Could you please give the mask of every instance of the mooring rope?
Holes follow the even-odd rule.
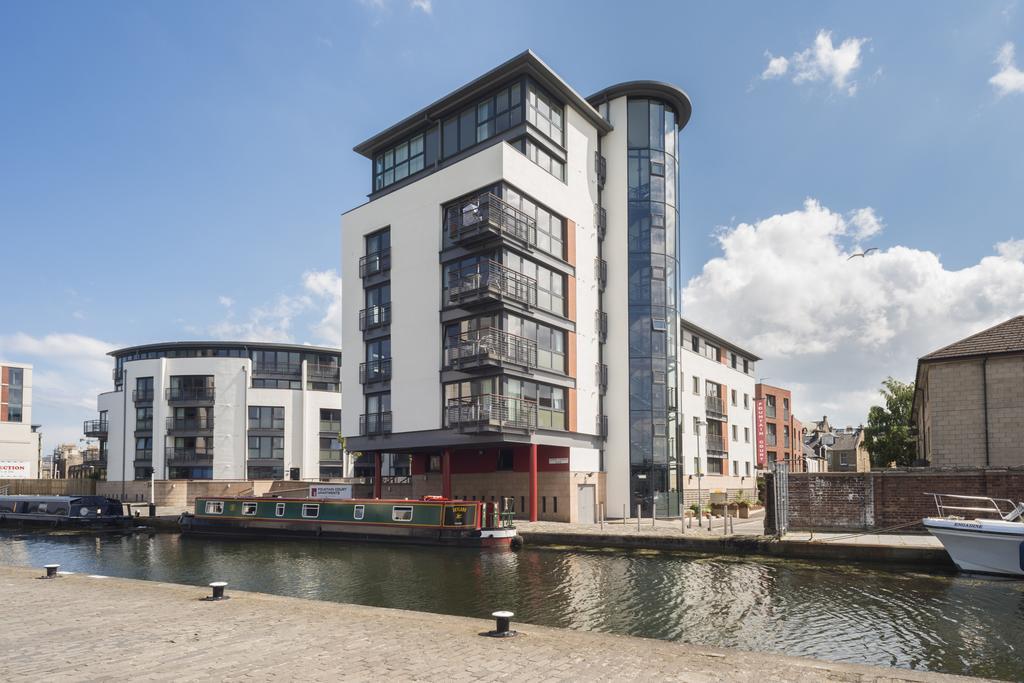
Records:
[[[922,524],[919,520],[889,527],[884,529],[860,532],[837,537],[817,540],[813,539],[813,531],[811,532],[812,536],[809,542],[827,543],[834,541],[846,540],[860,536],[869,535],[877,535],[904,528]]]

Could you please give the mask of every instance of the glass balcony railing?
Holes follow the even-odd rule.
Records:
[[[215,391],[213,386],[204,386],[202,387],[170,387],[165,390],[166,398],[170,402],[213,402],[215,398]]]
[[[392,413],[388,411],[386,412],[372,413],[360,415],[360,435],[378,435],[391,433],[392,427]]]

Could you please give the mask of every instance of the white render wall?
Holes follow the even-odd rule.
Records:
[[[214,379],[213,479],[246,480],[248,406],[272,406],[285,408],[284,477],[288,477],[290,468],[299,467],[302,479],[319,479],[319,412],[320,408],[341,410],[340,393],[307,390],[306,385],[306,361],[303,361],[302,390],[250,388],[252,361],[247,358],[217,358],[166,358],[131,361],[124,363],[124,391],[107,392],[98,396],[98,411],[108,411],[108,444],[107,481],[134,480],[136,410],[132,395],[138,377],[153,377],[153,467],[158,479],[166,476],[165,447],[173,445],[173,436],[167,435],[166,418],[173,415],[173,407],[166,401],[165,391],[170,385],[170,377],[178,375],[212,375]]]
[[[754,488],[755,465],[754,396],[755,378],[728,364],[716,361],[693,351],[690,345],[690,330],[681,335],[679,355],[679,382],[681,422],[683,427],[682,442],[684,489],[696,489],[696,478],[689,478],[694,472],[694,458],[699,456],[701,472],[705,473],[702,483],[703,490],[719,488]],[[694,415],[706,422],[705,381],[711,381],[725,386],[724,400],[727,412],[726,437],[728,444],[728,475],[710,475],[707,468],[706,427],[701,429],[699,447],[693,427]],[[700,394],[693,394],[693,376],[700,378]],[[731,403],[731,393],[734,388],[737,392],[736,406]],[[732,477],[733,462],[737,462],[739,475]],[[731,350],[728,346],[723,346],[720,352],[727,357]],[[732,439],[732,425],[737,427],[737,440]],[[744,408],[743,399],[745,393],[749,396],[748,407]],[[749,429],[749,443],[744,438],[744,428]],[[750,475],[745,474],[749,463]]]
[[[597,147],[597,130],[569,107],[566,133],[568,160],[565,184],[548,174],[507,143],[497,143],[443,169],[344,214],[342,222],[343,321],[343,346],[353,361],[343,364],[343,389],[349,409],[343,413],[343,434],[357,436],[364,400],[357,370],[366,346],[358,326],[358,312],[366,306],[358,264],[365,251],[364,236],[387,226],[391,231],[391,341],[392,363],[391,396],[393,433],[441,429],[442,390],[439,375],[442,353],[439,314],[441,307],[441,268],[438,256],[442,241],[442,206],[453,199],[503,180],[576,224],[577,432],[597,434],[598,392],[595,366],[598,356],[595,314],[597,307],[597,285],[594,261],[597,254],[594,206],[598,200],[593,155]]]
[[[23,369],[22,422],[8,422],[0,421],[0,463],[11,463],[11,468],[4,467],[5,472],[0,473],[0,477],[38,478],[40,435],[32,431],[32,402],[33,366],[29,364],[0,361],[0,366]]]

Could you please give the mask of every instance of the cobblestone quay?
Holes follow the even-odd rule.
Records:
[[[227,589],[228,601],[204,602],[209,588],[83,575],[65,575],[53,580],[41,580],[42,568],[0,567],[0,593],[6,618],[0,633],[0,678],[6,681],[203,680],[354,680],[517,681],[586,680],[785,681],[965,681],[978,679],[837,663],[515,623],[519,636],[500,640],[479,635],[493,627],[493,621],[298,599]]]

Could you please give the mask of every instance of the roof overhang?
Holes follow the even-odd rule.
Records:
[[[566,101],[576,109],[603,134],[611,131],[612,127],[591,104],[565,82],[531,50],[527,50],[381,132],[356,145],[353,150],[364,157],[371,158],[374,151],[400,140],[426,123],[434,123],[458,111],[492,89],[501,81],[528,74],[548,91]]]
[[[762,360],[762,358],[731,342],[693,323],[685,318],[679,317],[682,326],[697,332],[701,335],[724,346],[729,347],[749,358],[751,360],[756,362]]]
[[[112,351],[106,354],[115,358],[135,352],[195,348],[229,348],[252,349],[280,349],[299,352],[313,352],[335,354],[340,354],[342,349],[307,345],[301,345],[284,343],[262,342],[218,341],[179,341],[173,342],[155,343],[126,347]]]
[[[588,97],[587,100],[595,107],[604,102],[624,96],[641,97],[649,97],[667,102],[675,109],[677,116],[677,128],[681,130],[688,122],[692,113],[692,106],[689,96],[682,90],[676,86],[664,82],[645,80],[639,80],[620,83],[604,89]]]

